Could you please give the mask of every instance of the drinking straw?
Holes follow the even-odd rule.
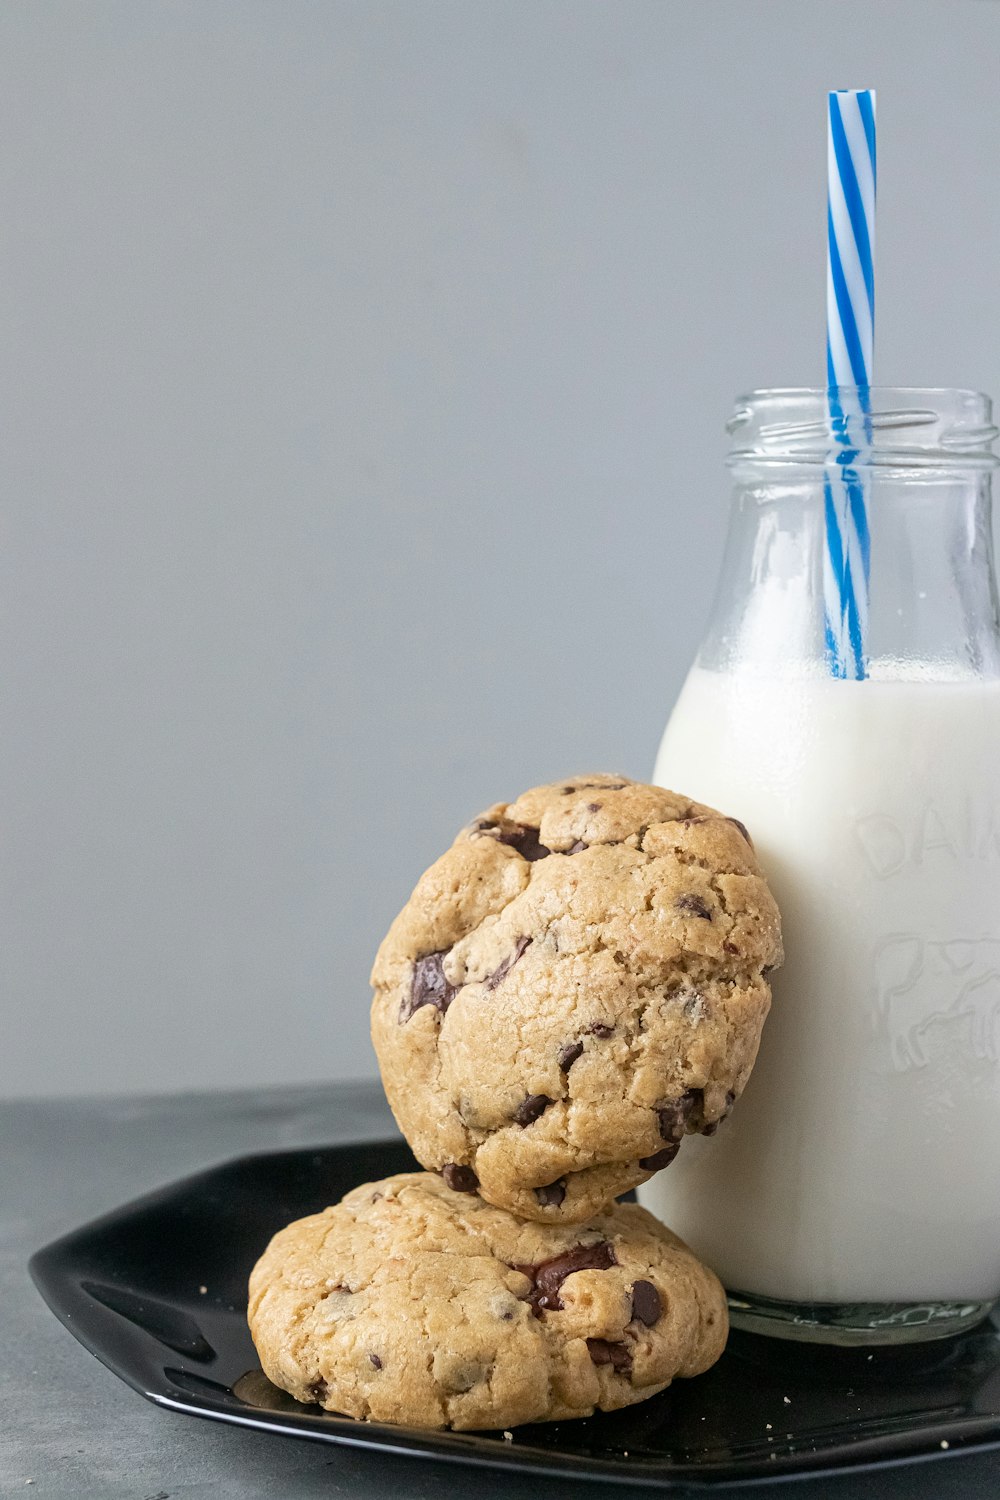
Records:
[[[824,594],[826,647],[831,674],[837,677],[859,679],[866,677],[870,559],[866,449],[871,442],[870,391],[873,363],[874,299],[873,265],[876,180],[875,93],[870,90],[843,90],[829,93],[828,140],[827,381],[831,444],[825,483],[825,515]]]

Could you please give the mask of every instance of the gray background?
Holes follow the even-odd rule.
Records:
[[[371,1074],[366,976],[375,945],[416,878],[472,812],[528,784],[586,767],[648,774],[661,727],[704,623],[725,522],[722,426],[734,393],[753,384],[815,384],[823,377],[825,89],[873,85],[879,89],[878,378],[1000,390],[997,266],[1000,249],[1000,6],[992,0],[768,0],[176,0],[8,0],[0,9],[0,195],[4,513],[2,538],[4,1010],[0,1092],[11,1094],[269,1084]]]

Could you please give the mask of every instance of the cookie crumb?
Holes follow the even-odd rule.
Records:
[[[939,1447],[943,1450],[947,1450],[951,1447],[947,1440],[941,1440]]]
[[[200,1285],[198,1289],[200,1295],[206,1295],[208,1290],[207,1285]]]
[[[509,1429],[502,1432],[502,1437],[505,1442],[513,1442],[513,1432]]]
[[[784,1404],[789,1405],[791,1404],[791,1399],[789,1396],[785,1395],[783,1399]]]

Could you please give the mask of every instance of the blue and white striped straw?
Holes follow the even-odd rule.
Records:
[[[866,677],[870,551],[868,516],[868,479],[862,449],[870,440],[870,389],[873,369],[874,285],[873,275],[876,180],[875,91],[844,90],[829,94],[828,179],[827,373],[829,415],[833,440],[825,484],[826,542],[824,565],[825,634],[830,670],[837,677],[859,679]]]

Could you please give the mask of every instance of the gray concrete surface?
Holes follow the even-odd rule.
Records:
[[[75,1101],[27,1101],[0,1104],[0,1303],[4,1358],[0,1365],[0,1496],[57,1500],[315,1500],[319,1497],[392,1497],[397,1500],[437,1500],[474,1494],[493,1500],[577,1500],[585,1494],[648,1495],[648,1490],[516,1478],[317,1445],[167,1413],[146,1402],[106,1370],[59,1325],[29,1281],[26,1264],[31,1252],[79,1224],[146,1191],[220,1160],[247,1152],[392,1134],[389,1112],[375,1085],[357,1084],[333,1089],[320,1088]],[[761,1500],[958,1500],[986,1500],[1000,1489],[1000,1455],[966,1455],[864,1475],[852,1474],[745,1491]]]
[[[974,385],[1000,393],[997,311],[1000,4],[988,0],[766,0],[25,0],[0,6],[0,289],[4,518],[0,557],[0,802],[3,806],[0,1095],[232,1087],[371,1075],[366,978],[375,945],[419,873],[475,810],[538,780],[601,766],[648,775],[662,724],[703,627],[725,524],[724,421],[735,393],[752,384],[816,384],[824,370],[825,90],[849,84],[879,88],[878,373],[884,382]]]

